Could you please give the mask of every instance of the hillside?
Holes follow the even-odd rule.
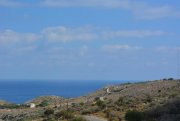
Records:
[[[4,105],[9,104],[9,102],[2,100],[0,100],[0,105]]]
[[[27,102],[27,104],[32,103],[36,104],[36,108],[32,109],[28,107],[20,107],[16,109],[10,109],[12,110],[4,109],[0,109],[0,116],[6,117],[6,115],[16,117],[23,114],[26,119],[29,118],[31,119],[31,114],[34,118],[41,121],[45,114],[46,110],[53,110],[52,119],[57,120],[57,114],[62,118],[67,113],[62,112],[67,110],[67,103],[68,105],[68,110],[71,115],[81,116],[82,115],[91,115],[99,117],[106,118],[113,121],[120,120],[125,120],[128,111],[135,111],[139,114],[141,113],[150,119],[150,115],[156,115],[150,112],[159,112],[157,117],[152,120],[157,121],[174,121],[168,119],[170,118],[165,118],[165,115],[171,117],[171,119],[177,120],[180,112],[179,113],[178,108],[171,108],[170,110],[166,110],[173,106],[178,107],[180,103],[180,81],[176,80],[158,80],[156,81],[152,81],[136,83],[130,83],[111,86],[100,89],[93,93],[88,95],[75,98],[67,99],[60,97],[55,96],[51,96],[39,97]],[[148,118],[143,117],[145,121],[150,121],[146,119]],[[172,116],[172,112],[177,112],[175,113]],[[107,93],[107,89],[110,91]],[[32,112],[30,113],[25,113],[27,112]],[[16,112],[16,115],[13,113]]]
[[[126,112],[129,110],[145,111],[150,110],[153,108],[163,105],[167,103],[171,100],[176,100],[174,99],[180,98],[180,82],[176,80],[168,80],[162,81],[164,80],[160,80],[156,81],[152,81],[139,83],[125,84],[112,86],[101,89],[94,93],[84,97],[82,97],[75,99],[75,102],[83,101],[87,104],[81,110],[85,109],[84,112],[93,113],[97,113],[97,115],[103,115],[99,112],[103,111],[107,110],[111,112],[114,117],[119,117],[119,116],[123,119]],[[93,105],[95,101],[95,98],[97,101],[99,97],[105,100],[101,102],[103,103],[98,107]],[[112,94],[106,94],[106,89],[109,88],[111,93]],[[98,111],[98,108],[100,108],[100,111]]]

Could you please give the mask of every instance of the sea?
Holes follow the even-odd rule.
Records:
[[[0,100],[4,100],[9,102],[18,104],[22,104],[37,97],[42,96],[59,96],[67,98],[72,98],[80,96],[83,96],[91,93],[106,86],[115,85],[129,82],[133,82],[131,81],[97,81],[86,80],[82,81],[58,81],[34,81],[36,80],[30,81],[25,81],[20,80],[22,81],[0,81]]]

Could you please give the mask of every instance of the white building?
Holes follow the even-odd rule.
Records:
[[[30,108],[35,108],[37,106],[33,103],[30,103]]]

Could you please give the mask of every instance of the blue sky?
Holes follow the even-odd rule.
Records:
[[[145,80],[158,79],[168,77],[178,78],[178,53],[180,50],[179,43],[180,35],[179,31],[180,25],[180,0],[104,0],[20,0],[0,0],[0,79],[17,79],[66,80]]]

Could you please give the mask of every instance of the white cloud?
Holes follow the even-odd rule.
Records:
[[[135,51],[140,50],[143,48],[138,46],[122,45],[117,45],[119,44],[115,45],[104,45],[102,48],[103,51],[112,52],[116,52],[119,51],[117,52],[122,51]]]
[[[8,30],[0,31],[0,42],[2,43],[6,43],[4,44],[8,43],[12,43],[22,41],[31,42],[39,39],[40,37],[37,35],[33,33],[19,33],[12,30],[6,29]]]
[[[112,30],[104,30],[103,28],[99,29],[91,27],[83,27],[75,28],[60,26],[56,27],[49,27],[44,29],[38,33],[24,33],[16,32],[12,30],[6,30],[0,31],[0,42],[3,43],[8,43],[27,42],[33,42],[39,40],[41,40],[51,42],[64,42],[79,41],[83,41],[102,40],[108,40],[124,38],[141,38],[154,37],[167,35],[167,33],[163,31],[155,30],[154,31],[150,30],[116,30],[118,31]]]
[[[26,54],[30,52],[31,54],[31,52],[35,52],[35,51],[37,47],[34,45],[24,45],[22,46],[11,48],[10,49],[8,52],[8,54],[13,55],[17,55]]]
[[[154,51],[166,53],[169,52],[173,52],[178,53],[176,52],[180,51],[180,47],[174,47],[164,46],[160,46],[154,49],[156,50]]]
[[[165,52],[169,50],[171,48],[164,46],[159,46],[161,47],[157,47],[155,50],[159,52]]]
[[[89,7],[94,8],[101,8],[116,9],[130,11],[136,18],[141,19],[157,19],[169,17],[176,17],[180,18],[180,11],[175,9],[175,7],[174,6],[166,5],[152,6],[147,3],[143,1],[143,2],[139,0],[134,1],[132,0],[42,0],[39,4],[38,2],[33,4],[31,4],[23,2],[18,2],[14,0],[0,0],[0,6],[5,7],[18,7],[29,6],[30,4],[31,8],[33,6],[38,7],[42,6],[47,7],[81,7],[85,8]]]
[[[42,31],[42,35],[45,39],[49,41],[62,42],[67,42],[77,40],[83,41],[98,40],[105,40],[121,38],[138,38],[153,37],[160,36],[168,34],[167,33],[160,30],[116,30],[118,31],[110,30],[106,30],[93,28],[87,27],[73,28],[61,26],[57,27],[51,27],[47,28]]]
[[[41,3],[43,6],[56,7],[93,7],[102,8],[121,9],[129,11],[137,18],[140,19],[156,19],[168,17],[178,17],[180,16],[180,12],[179,11],[174,9],[174,7],[165,5],[157,6],[158,7],[151,6],[147,3],[141,1],[125,0],[43,0],[43,2]]]
[[[85,27],[79,28],[69,28],[61,26],[57,27],[51,27],[47,28],[42,31],[42,36],[43,34],[44,38],[50,41],[59,41],[66,42],[76,40],[80,40],[84,41],[93,40],[97,38],[96,35],[97,34],[95,34],[90,31]]]
[[[17,2],[14,0],[0,0],[0,6],[7,7],[19,7],[24,6],[24,4],[19,2]]]
[[[116,8],[128,8],[130,3],[129,0],[45,0],[41,3],[45,6],[58,7],[101,7]]]
[[[166,6],[154,7],[142,6],[141,8],[137,8],[133,10],[133,14],[137,17],[135,18],[144,19],[156,19],[170,17],[179,17],[180,13],[180,12],[175,10],[175,9],[170,6]]]
[[[165,35],[166,33],[162,31],[158,30],[153,31],[151,30],[120,30],[118,31],[104,32],[104,36],[107,38],[111,38],[118,37],[116,38],[121,37],[129,37],[142,38],[146,37],[159,36]]]

